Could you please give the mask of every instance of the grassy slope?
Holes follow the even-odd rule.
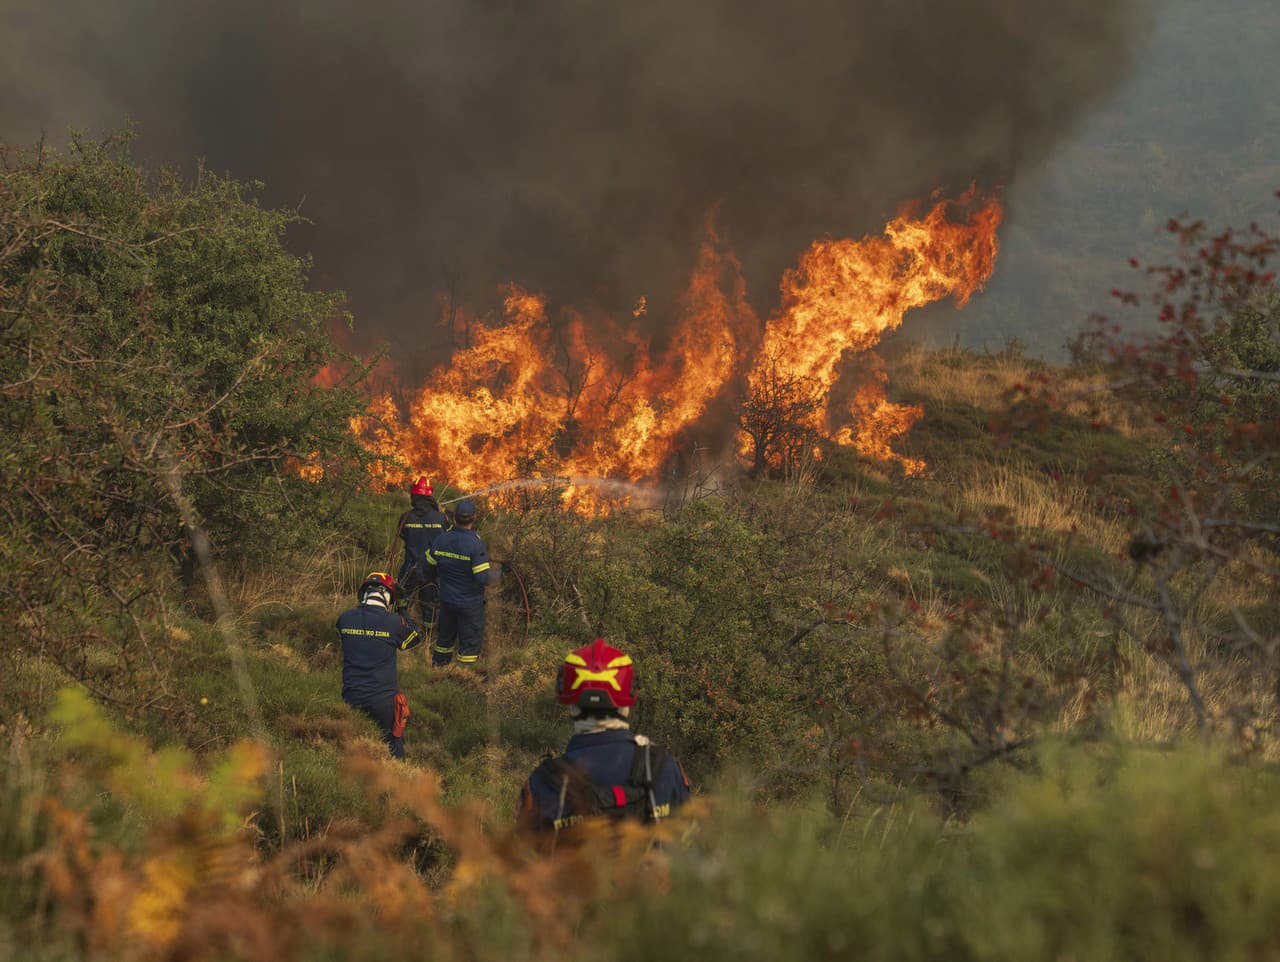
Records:
[[[562,744],[568,729],[550,691],[561,653],[599,631],[637,650],[644,685],[646,662],[692,642],[704,604],[726,633],[736,604],[759,604],[768,610],[744,622],[766,657],[740,670],[812,672],[821,687],[822,672],[876,673],[872,636],[844,626],[822,626],[792,650],[780,669],[763,667],[796,631],[833,608],[843,611],[896,603],[919,607],[919,630],[937,635],[967,600],[1017,607],[1030,659],[1051,676],[1064,623],[1052,597],[1022,605],[1000,552],[950,519],[989,517],[993,511],[1022,529],[1073,534],[1054,548],[1060,561],[1082,567],[1117,564],[1127,538],[1122,519],[1096,510],[1083,477],[1093,459],[1105,455],[1132,464],[1135,484],[1143,483],[1143,440],[1121,411],[1102,411],[1100,431],[1087,413],[1064,416],[1042,433],[1001,445],[989,428],[1015,384],[1037,376],[1042,366],[1015,353],[907,352],[895,361],[892,388],[896,400],[923,404],[926,413],[901,447],[931,466],[922,478],[904,478],[848,462],[834,462],[794,480],[739,488],[723,495],[724,511],[701,521],[711,545],[704,568],[724,569],[718,582],[702,571],[656,571],[700,549],[652,510],[585,522],[557,513],[495,511],[484,523],[495,556],[518,559],[539,612],[523,648],[523,617],[510,592],[493,601],[486,680],[430,670],[425,648],[401,657],[402,686],[415,712],[407,740],[413,764],[441,771],[449,796],[481,799],[494,822],[507,820],[520,781],[542,753]],[[363,570],[385,567],[401,499],[371,497],[362,507],[362,536],[284,570],[232,580],[231,599],[266,731],[281,758],[276,775],[289,790],[286,832],[305,836],[352,804],[332,777],[340,751],[351,739],[374,740],[373,728],[340,702],[340,659],[330,627]],[[128,721],[156,741],[178,740],[201,752],[220,748],[251,729],[219,634],[198,611],[175,615],[171,629],[185,650],[185,666],[171,681],[185,693],[189,711],[175,722],[138,715]],[[766,745],[748,719],[734,737],[754,747],[763,795],[787,796],[824,787],[831,776],[821,759],[836,731],[810,704],[769,706],[780,714],[767,722],[782,741]],[[639,723],[682,750],[698,782],[709,781],[732,754],[714,732],[762,712],[730,679],[706,678],[709,694],[687,710],[653,699],[638,709]],[[1124,682],[1131,707],[1113,719],[1135,737],[1165,739],[1186,730],[1189,720],[1183,694],[1164,666],[1130,651]],[[27,661],[7,681],[10,701],[38,720],[57,674]],[[894,721],[892,744],[906,754],[934,736]],[[1082,614],[1075,606],[1069,631],[1106,633],[1097,607]],[[941,526],[945,536],[926,544],[917,528],[922,515]],[[1062,706],[1063,724],[1079,720],[1080,704]],[[746,603],[726,588],[723,579],[746,586]],[[884,723],[879,715],[854,718],[853,726]],[[678,690],[650,677],[649,692]],[[885,503],[912,507],[889,515]],[[724,685],[723,705],[711,689]]]
[[[931,466],[920,479],[837,459],[788,480],[725,488],[713,499],[583,521],[538,499],[492,507],[483,527],[495,557],[518,559],[538,612],[525,642],[521,612],[508,592],[493,598],[485,678],[430,669],[423,649],[401,657],[402,686],[413,708],[407,769],[390,763],[391,783],[347,775],[352,747],[382,755],[374,727],[344,706],[332,624],[364,570],[384,567],[401,499],[372,496],[360,506],[359,533],[286,570],[229,575],[233,638],[244,648],[261,719],[248,717],[225,645],[199,598],[172,610],[169,631],[184,657],[172,679],[190,707],[176,720],[116,710],[116,722],[156,745],[180,743],[211,760],[259,725],[275,755],[252,821],[259,852],[279,851],[280,835],[313,843],[392,832],[368,863],[387,873],[406,858],[446,901],[409,899],[402,911],[373,883],[342,882],[379,900],[376,927],[351,924],[332,903],[277,899],[320,892],[325,855],[290,861],[296,880],[260,905],[234,907],[235,887],[202,894],[203,912],[267,918],[263,957],[289,958],[295,923],[321,943],[298,958],[387,957],[432,939],[440,958],[558,958],[567,948],[552,932],[628,931],[603,957],[653,957],[671,943],[700,947],[701,958],[829,957],[853,945],[874,958],[1137,958],[1154,939],[1172,940],[1164,957],[1222,958],[1273,944],[1260,915],[1276,827],[1266,815],[1265,792],[1211,756],[1088,757],[1040,755],[1045,778],[1021,776],[999,765],[980,768],[963,789],[909,774],[969,749],[952,729],[884,702],[904,677],[938,681],[936,655],[956,617],[976,602],[1011,621],[1020,672],[1049,686],[1116,637],[1098,603],[1028,592],[984,529],[995,522],[1043,540],[1062,564],[1092,570],[1124,564],[1125,518],[1098,506],[1084,475],[1100,454],[1126,459],[1135,485],[1146,483],[1142,431],[1117,410],[1070,412],[1038,433],[1002,445],[990,429],[1014,386],[1043,370],[1020,355],[907,351],[893,363],[894,400],[923,403],[926,413],[902,447]],[[560,656],[597,630],[636,652],[643,694],[636,724],[674,746],[704,790],[703,815],[650,878],[626,876],[586,889],[571,862],[540,868],[474,834],[476,825],[500,840],[521,781],[543,752],[560,746],[569,732],[551,689]],[[1185,695],[1167,669],[1129,640],[1118,664],[1100,659],[1091,684],[1115,695],[1095,703],[1087,686],[1028,721],[1030,731],[1103,727],[1129,741],[1163,744],[1191,729]],[[99,814],[99,839],[132,851],[204,851],[176,824],[128,804]],[[1,683],[7,723],[40,733],[59,673],[27,658]],[[882,623],[838,615],[907,610],[918,642],[891,665],[879,645]],[[1205,696],[1216,711],[1254,694],[1204,661]],[[41,780],[16,737],[6,787],[18,798]],[[408,775],[426,768],[441,773],[446,813]],[[48,938],[41,959],[82,959],[77,945]],[[396,828],[405,807],[442,828]],[[1203,849],[1200,825],[1211,823],[1227,855]],[[456,904],[458,859],[477,888]],[[859,780],[846,746],[870,744]],[[20,937],[0,924],[0,958]],[[972,818],[938,820],[958,802]],[[632,885],[659,887],[637,902]],[[939,790],[913,795],[902,784]]]

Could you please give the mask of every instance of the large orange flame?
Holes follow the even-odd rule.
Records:
[[[901,461],[910,472],[923,466],[894,454],[889,445],[920,416],[920,409],[895,405],[885,399],[886,374],[871,351],[885,331],[899,327],[906,310],[949,296],[961,307],[993,271],[1002,212],[999,201],[971,190],[956,201],[939,201],[921,218],[907,212],[892,220],[881,237],[817,241],[783,277],[780,308],[763,328],[747,301],[741,268],[710,223],[678,311],[678,320],[665,348],[656,354],[649,339],[608,319],[566,311],[552,320],[544,297],[513,286],[507,291],[501,323],[470,325],[470,342],[420,387],[402,420],[385,397],[375,417],[355,427],[373,451],[412,466],[412,471],[381,467],[378,480],[393,485],[421,470],[471,490],[515,478],[571,476],[640,480],[654,478],[717,401],[733,390],[755,389],[765,369],[814,384],[824,400],[812,418],[814,431],[836,444],[851,445],[868,458]],[[834,410],[829,396],[838,379],[848,376],[849,356],[866,356],[851,403]],[[638,317],[648,309],[642,297],[632,312]]]
[[[770,373],[805,379],[819,386],[829,399],[813,426],[832,430],[835,442],[854,446],[861,454],[876,460],[901,460],[910,473],[923,469],[922,463],[894,455],[889,442],[909,429],[923,413],[919,407],[894,405],[886,400],[884,386],[887,379],[877,358],[866,367],[846,413],[830,410],[829,395],[847,353],[863,354],[875,346],[886,331],[898,328],[906,311],[951,295],[959,308],[990,278],[998,248],[997,232],[1004,210],[995,197],[981,198],[973,188],[954,202],[940,201],[921,219],[904,213],[887,224],[883,237],[817,241],[783,277],[781,310],[767,325],[763,349],[748,378],[754,387],[768,364]],[[956,214],[966,215],[963,222],[952,219]]]

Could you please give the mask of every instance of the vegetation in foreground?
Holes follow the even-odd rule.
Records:
[[[341,472],[356,393],[309,387],[329,351],[317,325],[334,304],[305,293],[305,266],[282,254],[282,216],[257,209],[239,184],[149,182],[109,145],[85,145],[75,157],[11,163],[0,182],[0,315],[4,316],[7,527],[2,566],[24,602],[3,615],[12,638],[0,689],[6,739],[0,952],[33,959],[549,958],[580,951],[621,959],[690,953],[729,958],[1253,958],[1277,955],[1273,905],[1276,618],[1277,317],[1269,235],[1207,237],[1196,225],[1174,225],[1191,244],[1180,267],[1150,270],[1160,328],[1136,345],[1104,326],[1080,341],[1071,367],[1049,367],[1020,354],[904,351],[891,361],[896,399],[925,406],[906,453],[931,465],[920,479],[830,452],[819,462],[788,456],[747,482],[712,464],[669,482],[664,505],[585,518],[567,511],[554,489],[520,489],[488,500],[480,531],[513,572],[493,600],[486,679],[404,660],[401,682],[413,708],[407,765],[383,759],[376,732],[341,703],[332,622],[367,569],[386,567],[401,498],[347,493]],[[550,683],[560,655],[594,633],[626,647],[641,670],[637,727],[672,747],[703,791],[689,812],[663,825],[659,849],[640,831],[536,855],[509,830],[516,790],[532,765],[567,735]],[[203,579],[184,581],[177,554],[209,537]],[[243,320],[220,346],[205,322],[228,311]],[[198,380],[209,351],[228,359],[225,373]],[[187,294],[195,270],[218,281],[202,295]],[[147,350],[110,352],[133,329]],[[325,465],[325,485],[301,477],[306,464]]]

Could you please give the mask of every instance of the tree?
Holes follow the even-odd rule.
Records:
[[[822,411],[824,395],[819,385],[810,378],[785,372],[775,359],[766,359],[753,376],[739,412],[739,430],[744,439],[742,449],[750,464],[749,474],[753,478],[783,473],[797,466],[818,444],[820,435],[815,425],[816,416]]]
[[[0,469],[5,525],[0,566],[14,603],[2,616],[12,637],[52,658],[104,697],[131,698],[144,675],[156,679],[147,696],[162,700],[170,632],[155,619],[176,556],[186,551],[190,526],[199,526],[224,558],[266,560],[313,537],[333,516],[334,494],[362,481],[365,457],[346,427],[361,405],[352,387],[318,388],[311,379],[335,354],[322,324],[339,310],[340,297],[306,289],[308,262],[287,252],[283,235],[296,214],[259,208],[251,187],[201,169],[188,185],[173,170],[150,175],[132,163],[126,133],[99,141],[76,139],[65,157],[46,149],[3,148],[0,188],[0,425],[6,441]]]

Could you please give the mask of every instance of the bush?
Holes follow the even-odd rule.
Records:
[[[1274,920],[1280,907],[1280,817],[1274,810],[1275,777],[1194,748],[1166,754],[1108,749],[1094,754],[1057,749],[1041,755],[1041,775],[1018,781],[1003,800],[959,830],[907,806],[839,824],[808,811],[778,811],[765,818],[741,806],[726,805],[715,823],[704,824],[694,847],[673,856],[671,892],[638,908],[633,928],[616,941],[621,959],[652,959],[673,945],[686,946],[701,959],[826,959],[847,954],[871,960],[1120,960],[1125,959],[1216,960],[1272,957],[1280,947]]]
[[[284,235],[295,214],[260,208],[250,187],[203,170],[188,184],[169,170],[151,176],[131,162],[127,134],[100,141],[76,140],[67,156],[3,148],[0,186],[0,428],[7,441],[0,468],[6,515],[0,574],[22,603],[3,615],[6,630],[108,699],[163,701],[171,650],[156,601],[180,569],[189,580],[194,574],[193,544],[206,537],[220,558],[271,560],[285,547],[311,543],[332,527],[341,490],[362,482],[365,456],[348,433],[348,420],[361,406],[351,387],[321,388],[312,379],[334,356],[324,323],[338,316],[339,297],[306,290],[308,263],[285,250]]]

